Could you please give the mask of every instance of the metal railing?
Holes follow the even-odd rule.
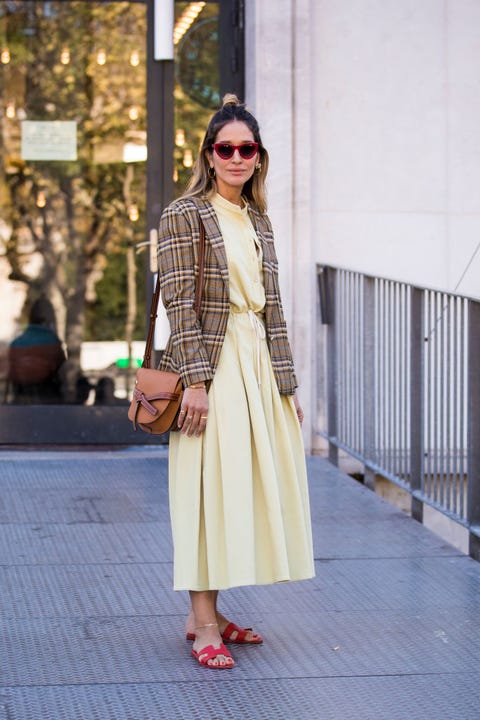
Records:
[[[421,521],[425,502],[469,529],[470,554],[480,560],[480,302],[454,294],[432,290],[338,268],[318,266],[318,275],[321,321],[324,326],[319,350],[324,356],[324,416],[317,431],[329,441],[329,458],[337,465],[339,448],[364,464],[365,483],[373,488],[375,475],[381,475],[411,493],[412,515]]]

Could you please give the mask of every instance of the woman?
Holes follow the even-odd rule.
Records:
[[[225,96],[223,107],[211,119],[186,194],[166,209],[160,222],[159,259],[161,291],[172,331],[159,368],[180,372],[185,389],[178,425],[180,432],[171,434],[169,456],[170,509],[174,544],[174,589],[190,591],[191,607],[186,626],[187,638],[193,640],[192,654],[201,664],[211,668],[231,668],[235,663],[224,643],[261,644],[262,638],[251,629],[240,628],[217,610],[218,590],[244,585],[263,584],[313,577],[314,573],[308,495],[301,430],[303,415],[295,391],[297,385],[279,293],[277,261],[270,222],[266,214],[265,185],[269,157],[261,141],[258,123],[234,95]],[[200,222],[204,224],[206,239],[201,317],[195,315],[194,300],[198,266]]]

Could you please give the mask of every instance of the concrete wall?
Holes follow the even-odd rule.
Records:
[[[318,132],[315,148],[319,171],[313,175],[314,223],[320,234],[315,248],[317,260],[429,286],[480,296],[480,252],[460,283],[460,279],[480,237],[480,136],[477,130],[480,118],[480,88],[478,30],[480,26],[480,4],[475,0],[344,0],[311,3],[312,25],[316,34],[312,67],[315,73],[315,90],[312,111]]]
[[[310,174],[311,152],[310,141],[312,120],[309,87],[312,79],[310,63],[309,0],[280,0],[273,2],[258,0],[246,0],[246,71],[247,103],[259,120],[264,144],[268,149],[271,161],[268,184],[269,212],[274,228],[279,259],[282,296],[300,384],[299,396],[306,414],[304,425],[306,445],[310,447],[311,410],[314,390],[314,359],[315,265],[312,242],[316,236],[312,231],[312,186]]]
[[[247,44],[247,101],[258,117],[271,158],[269,210],[276,231],[283,294],[309,427],[315,391],[315,263],[326,263],[480,298],[480,235],[480,44],[480,2],[476,0],[274,0],[246,0]]]

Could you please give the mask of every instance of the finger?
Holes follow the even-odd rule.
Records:
[[[187,416],[187,421],[189,421],[188,425],[187,434],[188,436],[192,436],[197,430],[200,420],[200,414],[198,411]]]
[[[193,417],[193,411],[187,407],[183,407],[181,411],[181,417],[179,417],[179,425],[181,432],[185,433],[188,429],[192,421]]]
[[[189,431],[191,424],[193,420],[193,412],[190,410],[186,409],[186,413],[184,416],[182,425],[181,430],[181,432],[185,434]]]
[[[206,427],[208,416],[206,413],[200,416],[200,420],[196,431],[196,436],[200,436],[204,431]]]
[[[177,423],[178,428],[180,429],[183,427],[187,414],[187,410],[181,407],[178,418]]]
[[[203,412],[199,411],[198,416],[196,415],[194,419],[196,423],[196,427],[194,426],[191,431],[198,437],[203,433],[206,427],[208,416],[208,412],[206,411]]]

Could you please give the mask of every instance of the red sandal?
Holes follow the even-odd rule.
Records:
[[[256,633],[254,633],[252,628],[241,628],[234,623],[230,622],[221,634],[222,638],[225,643],[246,644],[259,644],[263,643],[263,638]],[[252,634],[252,638],[247,639],[248,632]],[[235,633],[237,633],[233,639],[232,636]]]
[[[234,623],[230,622],[222,633],[221,636],[224,643],[237,644],[259,644],[263,643],[263,638],[257,634],[253,632],[252,628],[241,628]],[[194,641],[196,637],[194,633],[186,633],[186,639],[190,641]],[[250,639],[246,639],[248,632],[253,633],[253,637]],[[236,632],[237,634],[234,640],[231,636]]]
[[[235,662],[223,643],[222,642],[218,648],[216,648],[212,645],[207,646],[198,651],[192,649],[191,654],[200,664],[208,668],[215,669],[228,669],[233,668]],[[218,665],[209,664],[209,661],[218,657],[219,655],[223,655],[232,662],[222,665],[218,664]]]

